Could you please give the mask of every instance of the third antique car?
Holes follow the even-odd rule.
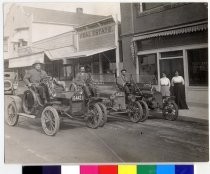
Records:
[[[106,107],[108,111],[108,115],[111,115],[116,114],[114,115],[121,114],[127,114],[127,117],[133,122],[145,121],[143,110],[141,103],[138,101],[136,99],[135,95],[131,94],[127,95],[124,91],[119,88],[117,84],[117,79],[114,74],[110,74],[112,75],[106,75],[104,76],[109,76],[109,84],[104,85],[100,87],[99,86],[98,95],[101,97],[99,98],[103,98],[103,103]]]

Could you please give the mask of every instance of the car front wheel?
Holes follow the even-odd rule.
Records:
[[[41,121],[42,127],[46,135],[53,136],[58,132],[60,125],[60,120],[57,110],[51,106],[47,106],[47,108],[46,106],[42,112],[41,117]]]
[[[88,113],[87,116],[87,125],[89,128],[93,128],[94,129],[98,127],[99,127],[100,123],[102,122],[103,114],[101,108],[98,103],[94,103],[96,104],[91,104],[89,107]]]

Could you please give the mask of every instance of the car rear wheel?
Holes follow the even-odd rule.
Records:
[[[177,119],[178,115],[178,108],[177,104],[173,101],[169,102],[168,103],[168,104],[163,107],[163,118],[168,120],[173,121]]]
[[[93,128],[94,129],[98,127],[102,121],[103,115],[101,108],[99,105],[100,104],[94,103],[96,104],[91,104],[89,107],[88,115],[87,120],[87,125],[89,128]]]
[[[8,124],[8,125],[13,126],[15,126],[18,122],[19,117],[16,105],[14,101],[13,101],[9,103],[7,109],[7,115],[6,120]]]
[[[129,114],[130,118],[131,121],[135,123],[139,122],[142,118],[143,116],[143,110],[141,104],[137,101],[132,103],[130,108],[131,110]]]
[[[140,118],[140,122],[144,122],[146,119],[147,121],[147,119],[149,115],[149,111],[147,103],[144,101],[139,101],[139,102],[141,105],[143,110],[143,114],[141,120]]]
[[[51,106],[47,106],[47,108],[46,106],[42,112],[41,117],[41,121],[42,127],[46,135],[53,136],[58,132],[60,125],[60,120],[57,110]]]
[[[102,111],[102,120],[99,126],[102,127],[104,126],[107,121],[107,110],[106,106],[102,103],[98,103]]]

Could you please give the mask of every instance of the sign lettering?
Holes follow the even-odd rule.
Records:
[[[100,35],[114,32],[113,27],[114,26],[106,26],[102,28],[99,28],[88,31],[83,32],[79,34],[79,39],[82,39],[90,37],[98,36]]]

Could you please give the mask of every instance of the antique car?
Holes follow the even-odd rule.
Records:
[[[140,77],[139,75],[131,75],[132,91],[132,92],[136,97],[136,98],[140,100],[144,100],[147,104],[150,111],[153,112],[158,111],[162,111],[163,118],[173,121],[177,119],[178,115],[178,107],[174,100],[176,98],[173,96],[162,96],[161,92],[157,91],[155,87],[152,84],[152,80],[146,81],[144,79],[144,77]],[[146,77],[145,79],[153,79],[150,77]],[[136,82],[142,82],[140,83],[136,84],[138,83]]]
[[[15,90],[17,90],[18,86],[18,77],[17,73],[13,72],[4,72],[4,93],[7,94],[15,94]]]
[[[136,123],[140,121],[144,121],[146,119],[143,119],[143,111],[142,106],[139,101],[136,101],[136,99],[135,95],[132,94],[126,95],[124,91],[119,88],[116,82],[117,82],[117,78],[113,78],[112,84],[106,85],[100,88],[99,92],[98,90],[98,95],[103,99],[102,103],[106,106],[108,114],[108,115],[125,114],[123,113],[127,114],[127,115],[131,121]]]
[[[56,134],[59,129],[60,123],[60,118],[65,117],[86,122],[88,127],[92,128],[96,128],[102,125],[103,117],[106,113],[100,108],[106,109],[104,105],[100,103],[101,99],[96,97],[86,98],[83,91],[82,87],[78,87],[76,84],[72,83],[67,91],[57,88],[52,77],[48,76],[48,77],[41,79],[40,85],[42,85],[46,89],[47,93],[47,103],[45,104],[41,99],[36,89],[36,84],[32,84],[32,86],[27,90],[26,90],[22,96],[16,96],[14,95],[10,97],[12,101],[8,105],[7,109],[8,115],[6,119],[7,123],[11,126],[15,126],[17,123],[20,116],[31,118],[41,118],[41,124],[44,131],[46,135],[52,136]]]

